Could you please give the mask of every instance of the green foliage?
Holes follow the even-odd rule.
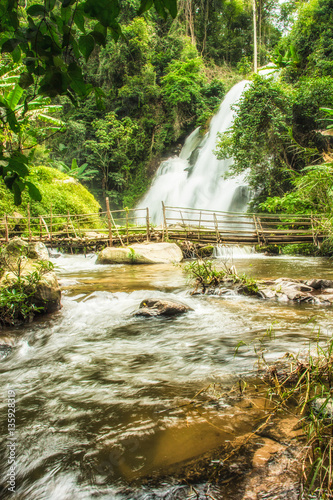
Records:
[[[187,104],[191,104],[193,100],[198,100],[200,96],[200,91],[206,80],[206,78],[203,72],[203,61],[198,55],[193,46],[182,56],[182,59],[173,61],[168,65],[166,74],[162,79],[162,93],[167,104],[173,106],[177,106]]]
[[[46,136],[64,129],[64,123],[51,115],[60,111],[62,106],[52,105],[49,98],[39,96],[28,101],[23,101],[26,93],[19,84],[21,80],[19,73],[21,66],[13,65],[5,65],[1,63],[0,68],[0,75],[2,75],[2,82],[0,86],[0,105],[5,111],[0,132],[0,144],[6,145],[0,166],[0,174],[3,178],[6,186],[13,192],[15,204],[20,205],[22,192],[26,187],[32,199],[40,201],[41,195],[37,188],[27,179],[29,162],[33,156],[33,147],[40,141],[44,140]],[[30,152],[30,154],[23,154],[23,152]]]
[[[315,182],[310,184],[310,177],[319,182],[325,176],[326,168],[314,167],[312,165],[322,162],[322,157],[330,151],[330,139],[315,131],[323,121],[321,107],[333,103],[333,79],[328,77],[302,79],[296,87],[256,77],[239,102],[233,127],[228,133],[220,137],[217,147],[217,155],[221,158],[233,156],[235,162],[230,172],[235,173],[245,172],[251,186],[257,194],[251,205],[262,210],[275,211],[283,210],[289,212],[326,211],[332,207],[325,194],[325,180],[322,184],[324,191],[321,197],[319,183],[315,194]],[[297,189],[297,194],[292,190]],[[327,186],[329,191],[330,182]],[[319,177],[315,178],[320,173]]]
[[[101,90],[85,80],[82,69],[83,60],[87,61],[97,47],[105,46],[108,32],[115,41],[121,36],[121,28],[118,19],[124,7],[118,0],[42,0],[41,4],[33,3],[22,8],[17,1],[3,0],[0,6],[0,36],[1,53],[6,55],[6,64],[10,59],[15,64],[20,63],[20,75],[18,83],[8,95],[6,89],[0,103],[5,112],[5,118],[0,123],[0,135],[5,134],[7,129],[14,134],[20,134],[22,129],[14,111],[20,100],[25,114],[31,102],[42,97],[53,97],[65,95],[75,103],[80,99],[85,99],[94,91],[97,104],[101,107],[104,94]],[[14,193],[16,204],[20,204],[22,191],[28,186],[30,196],[38,195],[36,187],[26,184],[25,178],[28,174],[28,162],[21,153],[20,143],[15,148],[9,147],[6,141],[1,141],[0,146],[0,175],[4,180],[7,187]],[[161,17],[166,18],[169,12],[173,18],[177,13],[177,0],[141,0],[139,11],[142,13],[154,6]]]
[[[109,196],[112,207],[133,206],[147,189],[149,180],[161,155],[168,149],[172,147],[197,125],[205,125],[225,94],[225,85],[212,73],[211,77],[206,76],[207,69],[198,52],[181,30],[160,35],[160,26],[156,19],[135,18],[122,27],[124,36],[116,42],[108,39],[106,46],[88,60],[88,71],[95,84],[101,85],[106,95],[104,112],[97,111],[91,96],[78,108],[68,107],[64,118],[67,123],[67,131],[61,139],[61,145],[56,139],[48,142],[53,162],[57,165],[62,162],[69,166],[74,157],[79,164],[88,163],[87,170],[97,170],[88,184],[90,190],[104,203],[105,196]]]
[[[318,248],[317,248],[312,244],[292,244],[290,245],[284,245],[282,248],[282,254],[289,255],[297,255],[312,256],[318,254]]]
[[[291,43],[294,48],[298,63],[296,68],[289,68],[286,72],[287,77],[294,80],[302,75],[315,76],[333,76],[333,18],[332,14],[333,10],[333,4],[332,0],[311,0],[300,6],[297,19],[287,39],[281,43],[285,45]]]
[[[53,162],[55,167],[61,171],[80,181],[86,181],[91,180],[94,174],[99,172],[97,169],[91,169],[87,168],[89,163],[85,163],[80,166],[79,167],[77,161],[74,157],[71,164],[71,167],[69,167],[63,162]]]
[[[303,169],[302,172],[294,177],[292,182],[295,187],[295,191],[286,194],[282,197],[270,197],[264,202],[259,205],[261,209],[271,212],[284,211],[288,213],[304,213],[317,212],[321,214],[328,214],[332,213],[333,205],[333,163],[324,163],[322,164],[309,166]]]
[[[12,326],[18,322],[27,321],[31,321],[34,316],[42,311],[44,307],[37,307],[34,303],[33,299],[40,281],[45,273],[50,271],[53,267],[51,263],[40,262],[35,264],[35,270],[28,273],[22,274],[24,267],[25,256],[20,255],[15,261],[7,259],[3,252],[0,256],[0,263],[8,269],[15,275],[15,279],[10,281],[9,284],[1,283],[0,288],[0,325],[5,326]]]
[[[200,286],[204,292],[208,287],[213,286],[218,286],[221,281],[225,278],[227,272],[224,270],[217,271],[212,261],[204,260],[195,260],[188,263],[183,268],[185,272],[189,277],[189,279],[195,281],[196,285],[196,290]]]
[[[256,76],[252,85],[244,93],[237,106],[237,114],[232,127],[228,133],[220,137],[217,146],[217,154],[218,158],[234,157],[234,163],[232,173],[246,172],[251,186],[256,190],[260,188],[262,194],[277,194],[285,182],[283,171],[285,167],[293,167],[288,160],[288,150],[291,144],[288,131],[291,121],[290,95],[279,84]]]
[[[206,260],[195,260],[186,264],[183,269],[188,276],[190,281],[195,282],[195,293],[199,287],[202,293],[205,293],[207,289],[217,287],[223,284],[236,284],[238,293],[249,295],[256,295],[258,291],[258,287],[255,280],[244,273],[240,276],[238,275],[234,266],[229,267],[225,264],[223,269],[217,270],[212,261]]]
[[[26,207],[30,201],[31,216],[37,216],[46,214],[50,212],[51,205],[54,214],[66,214],[68,210],[73,214],[78,214],[97,213],[100,207],[98,203],[86,188],[70,177],[56,169],[43,166],[31,168],[31,172],[28,178],[39,190],[42,195],[41,201],[31,201],[27,193],[23,193],[22,199],[22,203],[19,209],[22,215],[26,215]],[[13,213],[17,208],[14,203],[14,198],[12,193],[6,189],[2,181],[0,183],[0,215]]]

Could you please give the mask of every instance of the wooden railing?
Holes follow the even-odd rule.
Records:
[[[50,213],[31,217],[29,205],[26,217],[18,215],[5,215],[0,221],[0,242],[6,242],[15,235],[30,241],[43,241],[49,246],[58,246],[83,247],[94,242],[99,242],[99,246],[125,245],[135,241],[187,240],[204,244],[221,244],[258,245],[301,243],[313,243],[319,246],[324,237],[320,229],[321,217],[290,214],[262,214],[236,213],[165,206],[162,202],[163,225],[158,228],[152,223],[148,208],[134,209],[110,210],[108,198],[106,201],[106,211],[92,214],[53,214],[51,209]]]
[[[210,243],[251,245],[260,244],[258,245],[297,243],[309,243],[320,244],[324,236],[320,230],[320,217],[291,214],[271,214],[237,213],[163,206],[163,217],[167,239],[185,239]]]

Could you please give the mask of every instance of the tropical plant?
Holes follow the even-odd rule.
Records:
[[[0,5],[0,14],[1,52],[8,55],[14,63],[21,63],[24,67],[18,83],[20,88],[27,91],[22,98],[22,106],[24,110],[28,109],[28,104],[39,96],[50,97],[65,95],[75,102],[86,97],[94,91],[97,104],[101,105],[104,94],[102,90],[85,81],[82,69],[82,60],[87,61],[94,50],[95,46],[104,46],[106,42],[107,32],[116,40],[121,36],[121,28],[117,18],[126,7],[122,6],[118,0],[44,0],[39,4],[30,2],[28,6],[21,7],[18,1],[3,0]],[[0,144],[0,175],[5,181],[7,187],[14,192],[16,204],[21,202],[21,194],[27,185],[33,195],[33,188],[23,180],[28,176],[28,161],[19,148],[7,149],[5,144]],[[169,12],[174,18],[177,13],[177,0],[141,0],[138,13],[144,13],[154,5],[158,13],[165,19]],[[0,123],[0,134],[8,124],[11,133],[21,134],[21,125],[14,116],[12,102],[2,102],[3,117]]]
[[[35,264],[35,269],[28,273],[23,273],[24,269],[25,259],[25,255],[19,255],[16,259],[8,258],[4,252],[0,256],[0,262],[15,275],[15,279],[6,284],[6,286],[2,283],[0,290],[0,325],[11,326],[18,322],[25,321],[31,321],[34,316],[42,311],[43,307],[36,306],[33,299],[41,279],[44,274],[50,271],[53,267],[52,263],[39,262]]]
[[[96,169],[87,168],[89,167],[88,163],[85,163],[80,166],[78,166],[77,160],[74,158],[69,168],[64,162],[58,161],[52,162],[55,167],[59,169],[59,170],[80,181],[87,181],[93,179],[94,174],[100,172]]]
[[[6,186],[13,190],[15,203],[19,204],[21,200],[21,193],[26,186],[32,199],[40,201],[41,197],[40,193],[34,184],[26,178],[29,172],[27,166],[30,158],[27,154],[31,149],[33,154],[33,147],[43,140],[49,135],[64,130],[64,122],[51,114],[58,113],[63,109],[61,105],[52,105],[50,98],[39,96],[27,102],[24,98],[26,93],[23,88],[19,85],[21,66],[10,65],[10,70],[6,65],[0,64],[0,73],[2,80],[0,87],[0,106],[3,110],[2,121],[2,130],[0,127],[0,146],[6,153],[7,166],[2,162],[1,168]],[[20,181],[14,174],[21,176]],[[13,157],[7,159],[11,152]]]

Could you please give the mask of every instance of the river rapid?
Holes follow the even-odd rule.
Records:
[[[175,483],[172,479],[172,468],[177,469],[178,464],[216,448],[239,433],[251,428],[250,416],[245,411],[235,410],[220,396],[218,404],[205,406],[200,413],[186,411],[185,404],[205,387],[229,387],[240,377],[244,377],[256,369],[258,358],[254,348],[260,344],[266,351],[263,356],[270,362],[288,352],[295,353],[329,337],[333,328],[331,308],[302,304],[293,305],[234,295],[214,296],[192,296],[182,266],[163,265],[145,266],[99,266],[95,264],[95,256],[63,256],[53,259],[63,289],[62,310],[56,313],[39,319],[32,324],[0,332],[0,342],[13,346],[0,351],[1,400],[0,405],[1,440],[0,473],[0,497],[37,500],[188,498],[185,493],[174,493]],[[239,256],[231,254],[222,260],[235,265],[239,273],[244,272],[257,278],[333,278],[333,271],[330,259],[280,256],[272,257],[253,254]],[[142,300],[152,297],[173,298],[187,304],[194,310],[183,316],[172,318],[143,318],[131,316]],[[7,490],[8,456],[7,391],[14,391],[16,415],[15,442],[16,474],[14,495]],[[154,476],[164,478],[149,487],[144,478]],[[241,340],[249,346],[242,345],[235,355],[235,349]]]

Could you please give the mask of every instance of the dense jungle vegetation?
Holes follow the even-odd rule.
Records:
[[[333,99],[333,2],[329,0],[312,0],[301,5],[296,20],[287,36],[282,37],[275,49],[272,58],[279,71],[274,78],[266,79],[255,76],[251,85],[244,94],[237,108],[237,116],[231,131],[221,137],[217,149],[218,156],[222,159],[231,155],[236,159],[231,173],[246,172],[249,183],[254,193],[252,208],[260,211],[298,213],[319,213],[332,214],[332,182],[333,163],[332,148],[333,140],[331,131]]]
[[[0,43],[2,48],[0,61],[1,159],[0,174],[15,203],[20,203],[24,191],[40,203],[41,193],[31,173],[31,167],[48,166],[69,174],[86,185],[101,203],[109,196],[112,207],[133,206],[145,191],[161,158],[176,150],[189,132],[199,125],[205,131],[213,114],[227,90],[238,80],[251,75],[253,63],[253,44],[252,3],[247,0],[167,0],[151,2],[135,0],[112,1],[46,0],[41,4],[30,0],[24,5],[14,0],[6,0],[1,7]],[[279,71],[271,80],[256,75],[237,108],[237,116],[232,131],[221,139],[217,147],[219,157],[234,156],[233,174],[245,170],[254,193],[252,208],[268,211],[326,212],[332,209],[332,184],[331,137],[328,130],[332,103],[332,28],[333,0],[314,0],[298,3],[291,1],[281,4],[275,0],[257,0],[258,62],[263,65],[272,60]],[[8,211],[11,207],[2,202],[1,210]]]
[[[44,4],[28,0],[26,6],[13,0],[6,0],[1,8],[1,68],[0,103],[2,112],[1,153],[3,166],[0,173],[7,187],[12,191],[17,203],[21,202],[21,194],[26,188],[34,199],[40,200],[40,193],[28,175],[30,166],[47,165],[66,172],[86,184],[102,203],[107,194],[113,207],[132,206],[145,191],[161,157],[175,150],[189,132],[201,124],[203,132],[226,91],[236,81],[251,71],[253,46],[252,19],[252,3],[240,0],[178,1],[178,12],[175,0],[147,2],[136,0],[112,1],[113,10],[102,2],[45,0]],[[258,35],[260,63],[268,62],[271,51],[277,43],[294,7],[290,4],[277,12],[277,2],[260,0],[258,4]]]

